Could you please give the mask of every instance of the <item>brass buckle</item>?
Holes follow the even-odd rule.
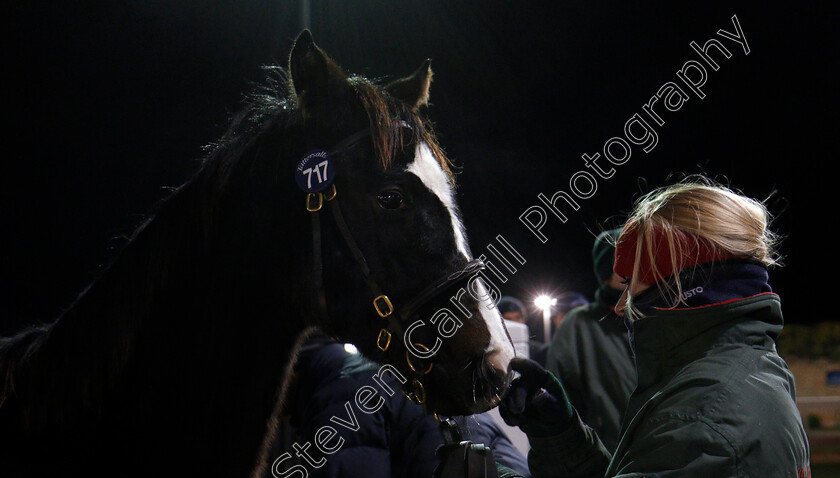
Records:
[[[417,368],[413,365],[410,358],[411,354],[410,351],[406,350],[406,361],[410,369],[414,372],[418,372]],[[428,367],[421,375],[427,375],[432,369],[434,364],[435,363],[431,362]],[[430,351],[425,345],[418,343],[413,344],[417,347],[422,348],[425,353]]]
[[[380,317],[385,318],[392,314],[394,310],[392,304],[387,296],[383,294],[377,297],[373,300],[373,304],[376,311]]]
[[[337,191],[335,185],[333,184],[323,193],[324,197],[324,200],[328,202],[335,198],[337,194]]]
[[[323,204],[323,195],[320,193],[308,193],[306,199],[306,207],[307,211],[312,212],[317,212],[322,208]],[[317,205],[315,200],[317,197]]]
[[[422,383],[416,378],[412,380],[412,384],[414,389],[412,393],[414,399],[419,405],[424,405],[426,400],[426,394]]]
[[[385,329],[381,329],[378,336],[377,341],[377,346],[382,352],[387,351],[391,342],[392,334]],[[383,337],[384,339],[384,346],[383,343]]]
[[[417,378],[412,380],[411,385],[413,389],[412,391],[407,393],[404,389],[402,391],[403,395],[416,404],[423,405],[425,411],[425,405],[426,397],[425,390],[422,384]]]

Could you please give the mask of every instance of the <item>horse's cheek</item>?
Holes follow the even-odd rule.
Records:
[[[463,326],[463,322],[456,317],[452,315],[448,315],[442,320],[438,324],[437,328],[438,334],[444,338],[450,338],[455,335],[459,329]]]

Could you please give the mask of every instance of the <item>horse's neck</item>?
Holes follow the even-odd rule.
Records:
[[[279,289],[273,297],[262,289],[260,273],[250,282],[227,275],[235,272],[218,269],[204,236],[207,226],[198,219],[204,216],[194,190],[187,186],[174,197],[131,243],[104,275],[53,325],[21,375],[18,391],[28,396],[33,413],[41,406],[44,426],[49,427],[55,421],[87,419],[108,415],[110,421],[138,432],[166,420],[177,420],[170,429],[191,430],[197,434],[212,432],[245,432],[242,428],[264,419],[264,410],[247,402],[270,402],[285,358],[303,321],[291,305],[286,317],[269,316],[269,299],[281,304],[294,302]],[[223,262],[235,265],[236,257],[228,257]]]

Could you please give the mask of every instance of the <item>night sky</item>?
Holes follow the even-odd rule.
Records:
[[[501,233],[528,261],[503,289],[528,300],[537,292],[579,290],[590,296],[596,286],[589,253],[595,233],[618,223],[639,195],[682,174],[703,172],[768,203],[776,218],[774,229],[786,237],[781,248],[787,266],[771,271],[771,285],[780,293],[787,322],[804,323],[833,319],[831,299],[835,273],[835,171],[838,94],[838,9],[831,3],[564,2],[312,0],[310,28],[317,43],[348,71],[384,81],[409,74],[429,57],[435,74],[429,111],[447,153],[458,166],[459,201],[474,253],[478,254]],[[217,139],[253,84],[262,78],[260,64],[284,62],[302,24],[298,1],[193,1],[14,2],[5,12],[3,74],[6,110],[3,154],[0,333],[9,333],[21,324],[54,319],[120,248],[145,211],[196,170],[203,146]],[[676,112],[663,111],[664,125],[654,127],[659,142],[648,152],[633,144],[631,157],[608,179],[598,178],[597,191],[563,224],[552,215],[542,231],[549,240],[543,245],[519,222],[519,215],[538,203],[537,195],[569,190],[569,178],[586,167],[580,155],[600,153],[609,138],[624,136],[624,126],[668,81],[684,85],[676,74],[687,61],[703,62],[689,43],[703,44],[715,37],[733,54],[727,59],[713,51],[720,70],[708,68],[703,100],[686,88],[690,99]],[[720,29],[735,33],[732,16],[736,15],[751,52],[716,33]]]

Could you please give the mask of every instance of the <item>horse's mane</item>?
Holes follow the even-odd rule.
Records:
[[[255,142],[267,131],[288,135],[300,130],[303,121],[297,99],[286,69],[273,65],[264,67],[267,74],[264,82],[256,85],[251,93],[246,96],[244,108],[230,119],[228,128],[219,140],[205,147],[205,155],[199,168],[185,183],[155,205],[142,223],[134,231],[119,252],[112,257],[108,264],[65,312],[71,310],[79,301],[123,255],[125,251],[164,209],[172,208],[176,202],[190,200],[200,205],[200,217],[193,219],[198,229],[209,221],[214,211],[213,202],[222,194],[245,157],[259,155],[261,150],[252,151]],[[375,152],[383,169],[389,168],[406,139],[411,139],[413,143],[426,142],[449,177],[453,179],[449,161],[438,144],[431,125],[420,116],[415,108],[394,98],[381,87],[360,76],[351,76],[348,81],[364,107],[368,117]],[[63,318],[63,313],[50,324],[28,327],[12,337],[0,337],[0,408],[10,392],[14,392],[14,373],[45,343],[52,329]],[[291,168],[278,159],[275,153],[272,157],[278,163],[277,168]],[[408,131],[412,138],[404,138]]]
[[[14,391],[14,373],[16,364],[27,360],[28,356],[40,346],[49,331],[49,325],[42,325],[38,326],[31,326],[26,328],[13,337],[0,337],[0,386],[0,408],[5,401],[9,391]]]

